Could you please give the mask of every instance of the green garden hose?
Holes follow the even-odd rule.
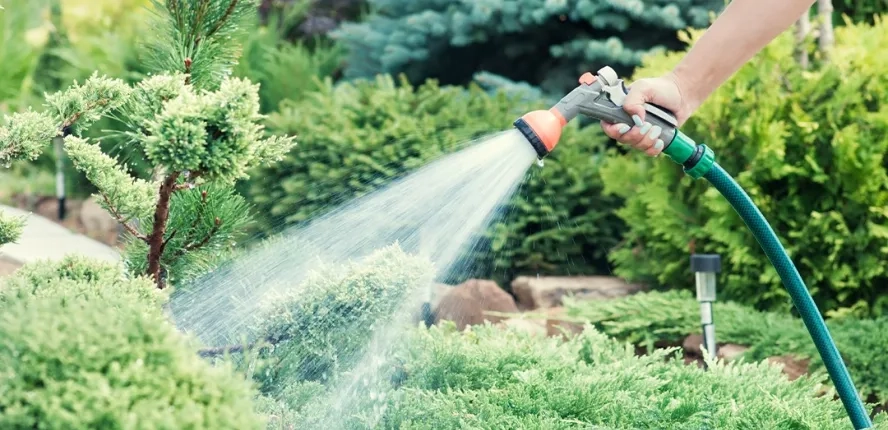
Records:
[[[696,179],[703,178],[710,182],[727,200],[747,225],[777,271],[804,323],[809,332],[848,415],[856,430],[872,428],[872,422],[827,327],[798,271],[766,219],[740,185],[716,162],[713,151],[705,145],[696,143],[678,130],[674,115],[660,107],[649,104],[645,106],[646,116],[645,120],[658,130],[660,139],[665,143],[663,151],[670,159],[683,167],[685,173]],[[579,78],[579,85],[550,109],[530,112],[518,119],[513,124],[534,148],[540,158],[547,156],[557,145],[561,135],[562,128],[579,114],[613,123],[631,124],[632,120],[622,107],[624,97],[628,92],[623,82],[610,67],[604,67],[595,76],[588,72]]]
[[[702,176],[720,192],[740,216],[751,231],[779,275],[815,344],[839,396],[853,424],[855,429],[868,429],[873,425],[826,325],[798,271],[773,230],[765,218],[751,199],[738,183],[718,163],[713,163],[710,170]]]

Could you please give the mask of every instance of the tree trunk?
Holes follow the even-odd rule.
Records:
[[[818,0],[818,15],[820,23],[819,48],[824,62],[830,61],[832,48],[835,43],[832,20],[833,9],[832,0]]]
[[[164,252],[166,227],[169,216],[169,205],[171,197],[175,189],[179,173],[175,172],[168,176],[162,183],[160,187],[158,200],[154,216],[154,222],[151,234],[148,238],[149,251],[148,256],[148,266],[147,271],[154,279],[158,289],[164,289],[165,283],[161,268],[161,259]]]
[[[795,57],[801,69],[806,70],[809,66],[809,56],[806,47],[806,39],[810,31],[810,23],[809,12],[807,9],[804,14],[799,18],[795,25]]]

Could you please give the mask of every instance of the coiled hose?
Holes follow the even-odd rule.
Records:
[[[702,176],[721,193],[741,217],[765,252],[768,258],[777,271],[816,346],[830,377],[855,429],[868,429],[872,427],[872,423],[863,403],[860,398],[844,363],[823,319],[798,271],[766,219],[751,199],[738,183],[717,163],[713,163],[711,169]]]

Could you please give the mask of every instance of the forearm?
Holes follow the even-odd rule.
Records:
[[[675,68],[673,74],[683,92],[682,96],[694,110],[716,89],[764,47],[780,34],[788,29],[811,7],[815,0],[733,0]]]

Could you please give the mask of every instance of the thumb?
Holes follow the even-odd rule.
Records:
[[[628,93],[624,100],[623,109],[631,116],[637,115],[643,123],[645,119],[645,103],[651,102],[653,99],[655,94],[654,87],[644,80],[638,80],[629,87]]]

